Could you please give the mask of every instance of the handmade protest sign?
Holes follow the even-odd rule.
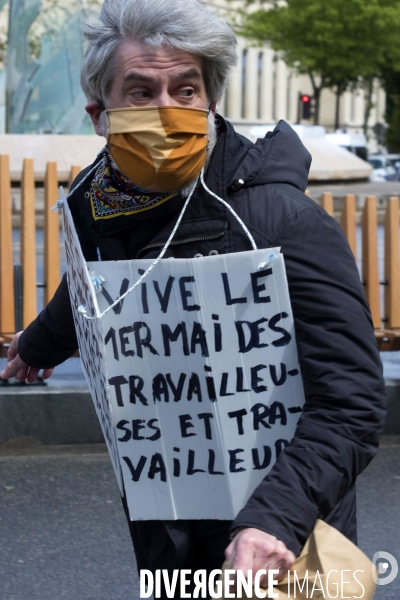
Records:
[[[85,320],[78,312],[79,306],[86,306],[94,315],[98,310],[95,291],[81,249],[72,218],[62,188],[60,188],[61,199],[65,203],[62,212],[62,219],[67,266],[68,284],[74,320],[79,346],[82,365],[85,376],[94,404],[108,449],[121,493],[123,492],[121,471],[114,425],[112,419],[112,411],[109,401],[108,386],[106,375],[105,352],[101,320]]]
[[[124,487],[131,519],[233,519],[292,438],[304,403],[304,392],[299,368],[292,315],[283,258],[278,248],[190,259],[165,259],[160,261],[139,286],[100,318],[90,322],[98,324],[93,330],[85,330],[84,317],[76,311],[78,337],[85,355],[88,337],[96,336],[101,356],[96,372],[107,382],[105,391],[110,407],[108,423],[113,424]],[[85,289],[90,299],[78,294],[76,303],[85,304],[88,315],[98,315],[108,308],[136,282],[153,261],[142,260],[84,263],[81,252],[70,248],[68,261],[83,261],[75,270],[83,277],[105,278],[100,291],[96,296],[93,286],[86,283]],[[74,227],[67,207],[64,216],[67,230]],[[84,368],[94,369],[88,358],[84,358]],[[92,363],[99,357],[91,356]]]

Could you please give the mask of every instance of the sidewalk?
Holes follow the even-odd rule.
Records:
[[[89,391],[81,367],[79,358],[74,358],[56,368],[55,372],[45,385],[18,384],[14,379],[9,385],[0,385],[0,444],[20,443],[29,440],[33,443],[47,445],[88,444],[96,444],[105,442]],[[5,359],[0,359],[0,366],[5,363]]]
[[[0,457],[0,504],[2,508],[0,518],[1,541],[0,548],[0,600],[139,600],[139,587],[133,552],[114,474],[107,454],[87,455],[49,449],[47,456],[33,455]],[[358,480],[358,527],[360,547],[371,559],[374,553],[382,550],[391,553],[400,563],[400,501],[400,446],[382,448],[378,455]],[[378,587],[374,600],[398,600],[400,596],[400,574],[390,585]]]
[[[16,440],[20,442],[22,437],[38,444],[49,445],[84,444],[98,444],[104,441],[95,411],[78,358],[73,358],[56,368],[46,386],[15,385],[0,385],[0,445],[12,443]],[[388,414],[384,432],[387,435],[400,436],[400,352],[382,353],[388,402]],[[7,359],[0,359],[0,369],[5,363]]]

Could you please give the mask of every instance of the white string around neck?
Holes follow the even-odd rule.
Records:
[[[82,306],[78,306],[78,311],[82,316],[88,320],[100,319],[117,305],[137,287],[138,287],[147,276],[154,268],[163,257],[171,243],[181,222],[190,200],[197,186],[197,180],[193,185],[193,187],[187,198],[175,225],[169,237],[157,258],[151,264],[133,285],[123,294],[101,313],[95,316],[88,316],[86,307]],[[204,167],[203,167],[200,174],[200,181],[205,191],[220,202],[225,205],[237,220],[243,229],[249,239],[249,240],[254,251],[258,249],[253,237],[248,229],[241,219],[228,203],[208,188],[204,181]]]
[[[200,179],[204,189],[213,197],[225,205],[237,220],[243,229],[249,239],[252,246],[253,250],[257,250],[258,249],[253,237],[248,229],[242,220],[228,203],[216,194],[209,189],[205,183],[204,178],[204,170],[203,168],[200,174]]]

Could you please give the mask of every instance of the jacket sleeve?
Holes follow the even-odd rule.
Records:
[[[37,317],[24,331],[19,340],[18,348],[20,356],[25,363],[32,367],[41,369],[46,368],[52,368],[61,363],[74,354],[78,347],[68,288],[67,278],[65,273],[53,298]]]
[[[282,451],[272,470],[256,489],[233,523],[232,528],[255,527],[275,536],[297,555],[311,532],[317,518],[326,518],[335,506],[340,501],[375,454],[384,422],[386,405],[381,363],[368,307],[351,250],[338,224],[321,209],[307,207],[297,212],[285,225],[272,244],[281,247],[284,256],[294,319],[298,351],[304,386],[306,402],[293,439],[288,447]]]

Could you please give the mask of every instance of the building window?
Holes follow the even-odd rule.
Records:
[[[286,117],[287,121],[291,121],[291,101],[292,95],[291,97],[292,85],[292,78],[293,74],[291,73],[290,72],[287,78],[287,106]]]
[[[358,90],[353,89],[351,93],[351,97],[350,114],[350,120],[353,124],[356,118],[356,101],[358,94]]]
[[[257,70],[257,79],[258,77],[257,84],[257,119],[261,119],[261,112],[262,90],[262,75],[263,67],[264,53],[260,51],[258,55]]]
[[[273,121],[277,121],[277,69],[278,57],[276,54],[273,59],[273,63],[272,84],[272,115]]]

